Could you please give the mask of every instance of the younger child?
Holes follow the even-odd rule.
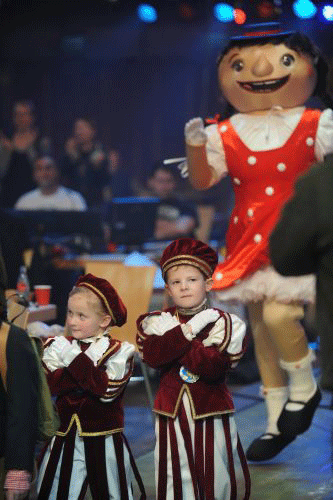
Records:
[[[43,360],[52,394],[57,396],[56,402],[61,422],[60,429],[45,450],[39,469],[38,488],[38,500],[55,499],[82,500],[89,486],[93,500],[106,500],[110,498],[120,500],[132,500],[131,476],[133,468],[142,489],[142,485],[129,448],[123,434],[124,419],[123,415],[122,396],[133,370],[133,357],[135,349],[133,345],[113,339],[110,335],[110,326],[122,326],[126,321],[127,311],[116,291],[107,280],[88,274],[79,278],[69,295],[66,325],[71,335],[67,337],[59,336],[51,338],[46,342]]]
[[[234,409],[232,398],[225,383],[225,378],[229,369],[235,366],[244,353],[245,324],[236,316],[210,307],[206,296],[212,285],[211,277],[217,263],[217,255],[208,245],[191,237],[173,241],[165,250],[160,262],[167,290],[175,305],[164,312],[156,311],[140,316],[137,321],[138,328],[137,343],[143,359],[148,365],[161,370],[161,379],[154,406],[156,414],[156,442],[155,454],[156,500],[190,499],[227,500],[239,498],[250,499],[250,479],[248,469],[233,417]],[[237,491],[236,464],[240,460],[246,490],[241,497]]]

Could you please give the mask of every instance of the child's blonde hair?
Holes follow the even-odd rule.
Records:
[[[82,286],[77,286],[79,287],[74,286],[72,290],[70,291],[69,296],[70,297],[77,294],[81,294],[86,296],[87,302],[89,306],[93,309],[95,313],[101,316],[110,315],[101,299],[93,292],[87,288]],[[111,316],[110,318],[110,324],[111,322]]]

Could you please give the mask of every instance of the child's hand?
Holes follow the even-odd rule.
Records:
[[[225,321],[221,318],[217,320],[215,324],[212,329],[211,329],[207,338],[203,340],[202,344],[206,347],[208,347],[214,345],[221,345],[225,337]]]
[[[192,332],[192,336],[196,336],[200,331],[210,323],[214,322],[218,319],[220,315],[219,312],[213,309],[207,309],[198,313],[191,319],[186,323],[187,325],[191,326]]]
[[[180,324],[169,312],[167,313],[163,312],[159,315],[155,315],[145,318],[143,325],[144,332],[147,334],[163,335],[166,332],[174,328]]]
[[[95,366],[99,360],[103,355],[108,348],[109,346],[109,338],[106,336],[102,336],[97,342],[93,342],[85,352],[85,354],[94,362]]]
[[[62,357],[61,355],[64,348],[65,348],[71,345],[67,338],[63,336],[60,336],[56,338],[53,343],[52,349],[57,355],[60,360]]]

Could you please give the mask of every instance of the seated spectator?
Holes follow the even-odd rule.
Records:
[[[75,120],[73,134],[67,141],[65,145],[65,155],[61,164],[62,181],[67,186],[80,192],[85,198],[89,208],[101,205],[101,203],[110,201],[111,197],[111,175],[107,155],[102,145],[97,139],[97,130],[93,121],[87,118],[80,118]]]
[[[19,101],[14,104],[13,111],[13,132],[8,137],[1,132],[0,139],[0,206],[12,208],[17,199],[25,192],[33,188],[35,184],[33,178],[33,163],[37,156],[44,154],[50,154],[51,150],[51,143],[50,139],[42,136],[35,124],[34,106],[32,102],[28,101]]]
[[[26,193],[19,198],[15,204],[14,208],[20,210],[35,210],[39,209],[46,210],[85,210],[87,205],[82,195],[78,192],[60,185],[59,181],[60,177],[60,173],[57,165],[54,159],[48,156],[43,156],[35,160],[33,168],[33,177],[37,186],[38,187]]]
[[[197,227],[197,216],[195,207],[190,203],[185,203],[176,198],[174,194],[177,187],[177,172],[171,167],[158,163],[153,169],[148,178],[147,182],[147,186],[149,190],[148,195],[160,198],[161,202],[159,206],[155,228],[155,238],[158,240],[170,240],[181,237],[193,237],[195,228]]]

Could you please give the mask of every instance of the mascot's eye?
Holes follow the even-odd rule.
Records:
[[[239,72],[244,68],[244,64],[243,61],[239,60],[235,60],[232,64],[231,66],[235,71]]]
[[[281,58],[281,60],[280,60],[283,66],[290,67],[295,61],[295,59],[293,55],[289,54],[284,54]]]

